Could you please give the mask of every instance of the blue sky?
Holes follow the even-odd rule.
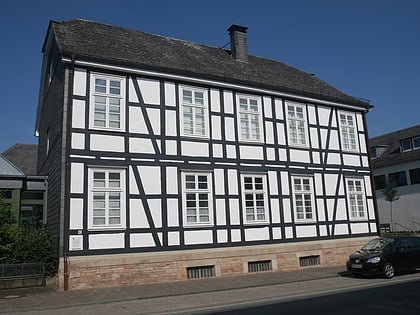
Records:
[[[367,115],[369,136],[372,137],[420,124],[420,1],[416,0],[199,0],[112,0],[74,0],[70,1],[54,0],[1,0],[0,5],[0,32],[1,38],[0,61],[1,65],[0,88],[1,95],[0,128],[0,153],[16,143],[37,143],[34,132],[42,56],[41,50],[50,19],[58,21],[80,18],[92,20],[218,47],[225,46],[229,40],[227,29],[232,23],[248,27],[248,50],[250,54],[278,60],[304,71],[312,73],[347,94],[369,100],[374,107]]]

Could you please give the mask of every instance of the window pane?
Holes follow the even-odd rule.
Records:
[[[409,171],[410,175],[410,179],[411,185],[415,184],[419,184],[420,182],[420,168],[416,168],[418,169],[412,169]]]
[[[101,172],[94,172],[93,177],[94,181],[93,186],[96,187],[105,187],[105,173]]]
[[[192,91],[188,90],[183,90],[183,102],[186,103],[191,104],[193,103],[192,98]]]
[[[106,80],[102,79],[95,78],[95,92],[100,93],[106,93]]]
[[[116,95],[120,95],[120,81],[115,81],[111,80],[110,83],[110,94]]]

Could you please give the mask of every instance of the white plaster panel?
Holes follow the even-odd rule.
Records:
[[[175,140],[166,140],[165,144],[166,146],[166,154],[169,155],[177,155],[177,141]]]
[[[362,166],[365,167],[369,167],[369,159],[365,156],[363,156],[361,157],[362,161]]]
[[[337,130],[331,130],[330,139],[328,146],[329,149],[332,150],[339,150],[339,134]]]
[[[168,232],[168,245],[171,246],[175,246],[180,245],[180,239],[179,232]]]
[[[166,190],[168,194],[177,194],[178,192],[178,177],[177,168],[175,167],[167,167],[166,170]]]
[[[224,91],[223,93],[224,103],[224,112],[229,114],[233,114],[234,113],[233,102],[233,93],[228,91]]]
[[[329,121],[331,110],[330,108],[319,106],[318,109],[319,118],[319,122],[320,126],[329,126]]]
[[[349,234],[348,225],[346,224],[336,224],[335,227],[335,234],[333,235],[347,235]]]
[[[75,128],[85,128],[85,101],[79,100],[73,100],[72,113],[72,127]]]
[[[90,149],[94,151],[101,151],[120,152],[124,152],[124,137],[115,136],[103,135],[92,134],[90,139],[91,145]]]
[[[268,177],[269,191],[271,195],[278,195],[278,183],[277,172],[273,171],[269,171],[268,173]]]
[[[161,194],[161,171],[159,166],[139,166],[138,168],[140,176],[145,192],[146,195]]]
[[[160,135],[161,131],[160,120],[160,109],[154,108],[147,108],[146,111],[152,127],[153,133],[155,135]]]
[[[195,157],[193,156],[202,157],[208,157],[209,155],[209,144],[204,142],[203,143],[199,142],[182,141],[181,144],[181,151],[183,156],[190,156]]]
[[[83,193],[84,181],[84,164],[80,163],[71,163],[71,185],[70,189],[71,193]]]
[[[191,231],[185,231],[184,234],[185,245],[204,244],[209,244],[213,243],[213,235],[211,230],[193,230]]]
[[[166,110],[165,113],[166,117],[165,118],[165,135],[168,136],[176,136],[177,134],[177,125],[176,112],[172,110]]]
[[[354,166],[358,167],[361,166],[360,163],[360,155],[354,154],[343,154],[343,159],[344,165],[350,166]]]
[[[237,155],[236,157],[236,147],[233,145],[226,145],[226,151],[228,160],[229,159],[236,159]]]
[[[272,228],[273,239],[282,239],[282,235],[281,228],[277,227],[273,227],[275,228]]]
[[[326,236],[328,235],[328,231],[327,226],[323,225],[320,225],[319,228],[319,232],[320,236]]]
[[[180,225],[179,220],[179,218],[178,199],[168,199],[167,202],[167,213],[168,227],[176,227]]]
[[[240,216],[239,201],[236,199],[230,199],[229,202],[230,223],[230,225],[239,225],[240,223]]]
[[[86,96],[86,86],[87,78],[86,69],[76,68],[74,70],[74,77],[73,94],[76,95],[82,96]]]
[[[231,241],[234,242],[240,242],[241,240],[241,234],[240,230],[234,229],[236,230],[231,230]]]
[[[74,230],[83,229],[83,199],[79,198],[71,198],[70,201],[70,230]]]
[[[285,227],[285,237],[286,239],[290,239],[294,237],[293,235],[293,231],[292,227]]]
[[[89,250],[100,249],[125,248],[124,247],[124,233],[118,233],[116,234],[93,234],[89,235],[88,241],[89,241]]]
[[[319,152],[313,152],[312,155],[313,164],[320,164],[321,162],[320,155],[322,154]]]
[[[309,130],[311,143],[311,147],[314,149],[315,149],[319,148],[318,133],[318,129],[316,128],[311,127]]]
[[[336,195],[336,190],[338,182],[338,176],[340,175],[334,174],[325,174],[324,179],[325,177],[325,183],[326,195],[329,196]]]
[[[300,225],[296,226],[296,237],[300,238],[305,237],[313,237],[317,236],[317,232],[316,227],[315,225],[311,225],[299,226]]]
[[[129,193],[131,194],[138,195],[139,193],[138,187],[137,186],[137,182],[136,182],[132,168],[131,166],[129,169]]]
[[[224,171],[223,169],[222,169],[215,169],[214,171],[215,189],[215,194],[218,195],[224,195],[225,193]]]
[[[220,243],[227,243],[228,239],[228,231],[226,230],[218,230],[217,233],[217,242]]]
[[[212,139],[215,140],[220,140],[222,139],[221,130],[221,117],[217,116],[212,116]]]
[[[151,233],[131,233],[130,236],[130,248],[152,247],[155,247],[156,245],[154,241],[153,237]]]
[[[229,194],[233,195],[237,195],[238,193],[238,185],[237,172],[238,171],[232,169],[228,170],[228,188]]]
[[[375,213],[373,200],[369,200],[371,199],[367,200],[367,205],[369,218],[371,219],[375,219],[376,216]]]
[[[374,223],[370,223],[370,228],[372,232],[377,232],[377,225]]]
[[[264,116],[268,118],[272,118],[272,102],[270,97],[265,97],[267,96],[263,97],[264,111]]]
[[[280,212],[279,199],[271,199],[270,202],[270,207],[271,213],[272,223],[280,223],[281,221],[280,216]]]
[[[148,223],[148,222],[142,202],[138,199],[131,199],[130,202],[130,213],[129,211],[130,219],[130,227],[133,228],[148,228],[150,227]]]
[[[337,205],[336,220],[346,220],[348,219],[347,210],[346,200],[342,198],[337,200]]]
[[[130,153],[143,153],[156,154],[156,153],[151,140],[150,139],[140,138],[130,138],[129,141],[129,149]]]
[[[240,157],[242,160],[246,159],[259,160],[263,160],[263,147],[249,146],[240,145],[239,150],[240,148]]]
[[[324,195],[323,186],[323,178],[321,174],[317,173],[315,174],[314,175],[314,187],[315,195],[321,196]]]
[[[85,145],[85,135],[80,133],[72,133],[71,142],[71,147],[74,149],[79,149],[83,150],[85,148],[84,143]]]
[[[267,148],[266,151],[267,159],[271,161],[274,161],[276,159],[275,154],[275,149],[273,148]]]
[[[222,144],[213,144],[213,157],[216,158],[223,158],[223,148]]]
[[[280,173],[281,181],[281,193],[284,195],[289,195],[289,177],[287,172],[282,172]]]
[[[226,225],[226,213],[225,204],[225,200],[219,199],[217,199],[216,202],[216,223],[218,226],[222,226]]]
[[[301,150],[291,149],[289,150],[290,154],[290,161],[292,162],[296,162],[309,163],[310,161],[310,155],[309,151],[305,150]]]
[[[224,118],[225,122],[225,134],[224,134],[226,142],[227,141],[235,141],[235,125],[234,118],[230,117],[226,117]]]
[[[283,108],[282,99],[278,99],[276,98],[274,103],[275,109],[276,118],[280,120],[282,120],[284,116],[283,113]]]
[[[359,131],[363,132],[364,130],[363,118],[362,114],[358,113],[356,113],[357,129]]]
[[[321,222],[326,221],[325,214],[325,205],[323,199],[317,199],[316,201],[317,205],[318,215],[318,221]]]
[[[283,209],[284,223],[288,223],[292,222],[291,205],[291,203],[289,199],[284,199],[283,202]]]
[[[362,134],[359,135],[359,140],[360,152],[362,153],[366,153],[367,151],[367,147],[365,139],[365,136]]]
[[[176,106],[176,93],[175,84],[171,82],[166,82],[164,83],[165,95],[165,104],[168,106]]]
[[[286,144],[285,133],[284,124],[282,123],[277,123],[277,130],[278,144],[280,145],[284,145]]]
[[[69,249],[70,251],[79,250],[83,250],[83,235],[70,235],[69,238]]]
[[[160,90],[159,85],[160,87],[159,81],[155,80],[147,79],[139,79],[136,81],[138,81],[141,93],[143,97],[144,102],[147,104],[152,104],[159,105],[160,103]]]
[[[153,221],[156,228],[161,228],[162,226],[162,213],[161,200],[159,199],[149,199],[148,202]]]
[[[316,110],[314,105],[309,105],[307,106],[308,114],[308,118],[309,124],[317,125]]]
[[[129,101],[133,103],[139,103],[139,99],[138,98],[137,93],[134,87],[133,81],[130,78],[129,83]]]
[[[213,89],[211,89],[210,92],[211,107],[211,111],[216,112],[220,112],[220,94],[219,90]]]
[[[141,110],[139,107],[129,106],[129,130],[131,133],[148,134],[148,130]]]
[[[269,240],[269,228],[267,227],[263,227],[259,228],[249,228],[245,229],[245,240],[248,241],[254,241],[265,240]]]
[[[286,149],[280,149],[278,150],[279,154],[279,161],[287,161],[287,153]]]
[[[369,224],[366,222],[362,222],[358,223],[351,223],[350,225],[350,229],[352,234],[357,234],[368,233],[369,231]]]
[[[274,123],[266,121],[268,122],[265,122],[266,130],[266,134],[265,132],[266,138],[266,143],[269,144],[274,144],[274,135],[273,124]]]
[[[334,209],[335,201],[333,200],[327,200],[326,203],[328,216],[328,220],[330,221],[334,221]]]
[[[372,196],[372,189],[371,180],[370,176],[364,176],[364,182],[366,194],[366,196]]]
[[[330,165],[341,165],[341,157],[339,153],[333,153],[329,152],[327,156],[327,164]]]

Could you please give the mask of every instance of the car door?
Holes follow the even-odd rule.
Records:
[[[411,270],[416,268],[416,251],[413,243],[410,238],[404,238],[397,239],[395,253],[395,266],[397,270]]]

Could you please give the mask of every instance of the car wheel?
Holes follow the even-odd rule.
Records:
[[[383,274],[385,278],[392,278],[395,274],[395,269],[393,264],[389,262],[386,262],[383,267]]]

